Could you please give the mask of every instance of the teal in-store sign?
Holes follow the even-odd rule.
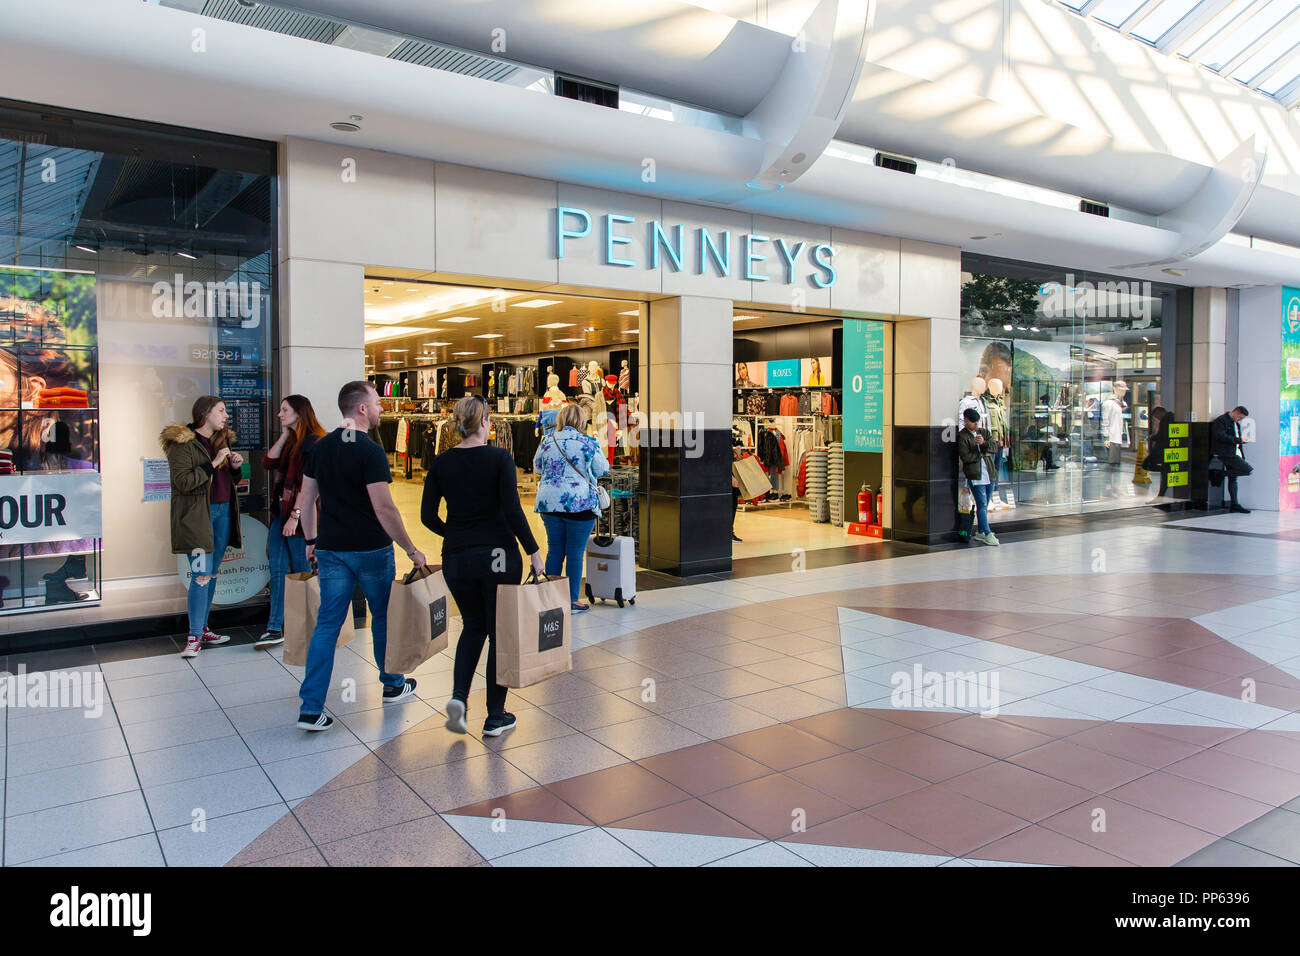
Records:
[[[768,387],[789,386],[798,386],[801,364],[799,360],[773,361],[767,363],[767,383]]]
[[[842,384],[843,443],[845,451],[883,452],[884,360],[884,324],[880,322],[846,319],[844,323],[843,346],[844,362]]]

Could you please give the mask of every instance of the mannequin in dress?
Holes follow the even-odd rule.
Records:
[[[628,360],[624,359],[621,363],[621,368],[618,377],[618,388],[625,396],[630,392],[630,372]]]
[[[548,366],[547,387],[541,403],[544,409],[557,409],[566,401],[566,397],[559,387],[559,378],[554,372],[553,366]]]
[[[588,363],[587,370],[587,375],[582,384],[583,393],[594,396],[599,395],[603,387],[603,374],[597,362],[593,360]]]
[[[1128,428],[1123,416],[1128,407],[1125,398],[1128,390],[1127,383],[1121,380],[1115,380],[1112,386],[1112,395],[1101,406],[1101,435],[1104,445],[1106,457],[1106,467],[1109,472],[1107,494],[1116,497],[1120,496],[1120,490],[1117,475],[1120,469],[1122,449],[1128,445]]]
[[[1009,444],[1009,428],[1004,393],[1004,383],[999,378],[990,378],[987,382],[987,392],[983,396],[989,419],[989,431],[995,445],[993,460],[995,473],[991,477],[991,507],[998,511],[1006,507],[997,491],[998,487],[998,475]]]

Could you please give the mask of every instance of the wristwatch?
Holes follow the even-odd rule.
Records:
[[[301,509],[294,509],[291,513],[291,517],[298,519],[301,517]]]

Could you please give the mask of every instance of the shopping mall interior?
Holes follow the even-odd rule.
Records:
[[[950,895],[1005,920],[1152,917],[1136,867],[1216,867],[1216,890],[1245,892],[1255,868],[1300,867],[1300,9],[1293,0],[654,0],[645,4],[306,0],[0,0],[0,854],[8,867],[131,868],[164,912],[208,924],[174,886],[133,868],[198,865],[250,895],[242,866],[363,867],[385,891],[398,866],[1003,868],[1011,887],[981,881]],[[1190,919],[1268,921],[1265,895],[1178,912]],[[939,884],[922,872],[898,904],[926,918]],[[1086,867],[1089,889],[1050,895]]]

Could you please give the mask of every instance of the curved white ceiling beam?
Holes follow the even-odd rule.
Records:
[[[106,0],[87,6],[77,0],[47,0],[42,6],[0,0],[6,31],[6,55],[0,58],[0,96],[187,127],[200,115],[203,127],[217,132],[275,140],[294,136],[669,199],[685,199],[722,190],[762,162],[762,143],[748,138],[606,109],[138,3],[134,0]],[[996,255],[1100,271],[1116,261],[1148,261],[1168,251],[1170,232],[1151,226],[1094,217],[825,155],[797,183],[778,193],[751,192],[738,207],[754,213],[960,246]],[[1221,242],[1190,261],[1182,284],[1293,283],[1300,260]],[[353,113],[365,115],[361,134],[334,133],[327,124]],[[644,156],[659,157],[656,182],[642,181]],[[204,53],[192,48],[193,29],[205,29]],[[51,71],[49,63],[75,64],[75,70]],[[976,244],[972,235],[1001,233]]]
[[[446,43],[479,53],[614,84],[740,117],[753,110],[780,74],[791,39],[785,35],[677,0],[434,0],[275,0],[276,4],[350,23]]]
[[[792,42],[783,70],[763,100],[746,118],[746,122],[765,146],[762,166],[751,179],[752,184],[769,189],[780,189],[798,179],[820,156],[839,129],[862,70],[876,0],[821,0]]]
[[[1267,160],[1267,148],[1256,149],[1255,136],[1250,136],[1208,173],[1201,185],[1187,201],[1159,217],[1160,226],[1175,233],[1168,255],[1152,261],[1112,267],[1117,270],[1159,267],[1180,263],[1205,251],[1217,243],[1235,227],[1257,188]]]

